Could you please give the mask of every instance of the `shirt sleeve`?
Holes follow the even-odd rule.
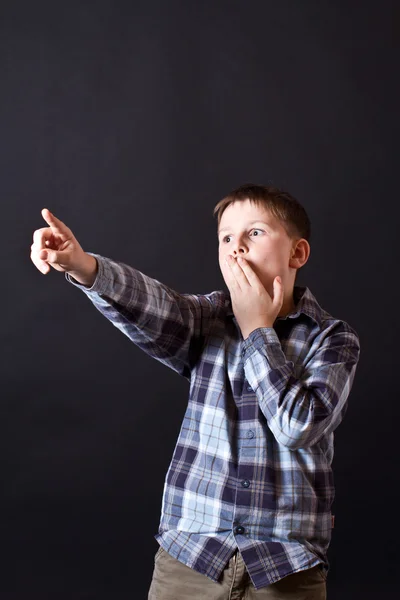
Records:
[[[214,302],[217,292],[206,295],[181,294],[130,266],[93,253],[87,253],[97,258],[98,270],[95,281],[91,287],[80,285],[70,274],[65,275],[68,282],[82,290],[100,313],[148,355],[161,362],[189,380],[193,364],[197,362],[212,320],[216,313]]]
[[[243,344],[243,356],[245,372],[248,381],[256,393],[260,408],[266,419],[269,427],[277,441],[292,450],[309,447],[334,430],[342,420],[347,407],[347,400],[352,387],[359,358],[360,348],[358,335],[346,322],[337,320],[321,334],[321,341],[302,367],[299,373],[292,361],[287,360],[281,346],[278,336],[273,328],[259,328],[252,332]]]

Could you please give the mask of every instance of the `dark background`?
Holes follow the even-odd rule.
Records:
[[[396,1],[184,1],[10,2],[0,3],[1,296],[2,332],[0,445],[1,469],[1,527],[0,599],[146,599],[152,573],[163,484],[187,403],[189,383],[144,354],[97,312],[85,296],[54,271],[44,277],[29,259],[33,230],[46,225],[39,212],[46,206],[71,228],[85,250],[126,262],[181,292],[206,293],[225,286],[218,266],[216,224],[211,211],[218,200],[243,182],[272,183],[290,191],[305,206],[312,223],[311,255],[297,282],[309,286],[323,308],[352,325],[361,337],[361,356],[345,420],[336,433],[335,476],[337,491],[334,509],[337,518],[330,550],[329,599],[396,598],[398,562],[398,385],[395,379],[399,333],[396,285],[399,260],[398,235],[399,43],[399,13]]]

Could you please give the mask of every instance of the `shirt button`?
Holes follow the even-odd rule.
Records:
[[[243,534],[245,532],[245,528],[241,526],[237,526],[235,530],[236,533],[239,534]]]
[[[252,430],[248,430],[247,435],[248,438],[253,438],[254,436],[254,431]]]
[[[253,391],[252,387],[250,386],[248,386],[247,389],[247,391]]]
[[[248,488],[250,485],[250,481],[246,479],[247,480],[243,480],[241,483],[242,486],[246,488]]]

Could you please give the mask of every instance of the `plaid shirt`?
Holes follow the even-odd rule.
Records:
[[[164,484],[160,525],[155,538],[168,553],[189,567],[217,582],[232,553],[239,548],[254,586],[259,589],[291,574],[319,564],[328,569],[327,551],[331,535],[334,488],[331,466],[333,455],[333,432],[344,416],[358,361],[360,349],[358,335],[345,321],[336,319],[321,308],[307,287],[294,286],[295,311],[286,316],[277,318],[273,328],[257,328],[244,340],[233,313],[230,298],[223,290],[203,295],[179,293],[127,265],[90,253],[98,260],[98,273],[92,288],[81,286],[66,273],[66,279],[84,291],[96,308],[143,351],[187,379],[190,384],[188,404]]]

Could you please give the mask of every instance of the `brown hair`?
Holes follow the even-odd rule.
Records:
[[[234,190],[216,204],[213,211],[213,216],[217,215],[217,223],[219,228],[222,215],[226,208],[234,202],[248,200],[266,209],[281,222],[287,233],[290,238],[303,238],[310,242],[311,234],[311,225],[310,220],[303,206],[289,193],[271,185],[265,185],[245,184]]]

